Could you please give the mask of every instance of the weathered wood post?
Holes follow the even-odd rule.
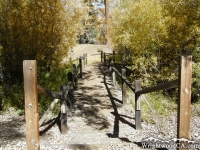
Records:
[[[75,85],[75,88],[77,88],[77,79],[78,81],[77,74],[77,70],[75,69],[77,69],[75,64],[72,65],[73,69],[72,71],[73,75],[73,81]]]
[[[116,84],[116,77],[114,69],[113,70],[114,65],[114,61],[112,61],[111,63],[112,71],[112,75],[113,85],[115,88]]]
[[[73,90],[73,83],[72,85],[73,80],[73,76],[72,72],[69,72],[68,75],[68,86],[67,84],[68,88],[68,93],[67,93],[69,98],[70,104],[70,109],[71,111],[74,106]]]
[[[179,76],[178,95],[178,105],[177,128],[177,134],[178,138],[185,138],[189,140],[190,140],[190,116],[191,98],[191,93],[192,75],[192,56],[180,56]]]
[[[109,67],[110,76],[112,73],[112,67],[114,66],[114,62],[112,61],[111,60]],[[113,63],[113,64],[112,65],[112,63]]]
[[[104,51],[104,65],[106,65],[106,55]]]
[[[88,64],[87,59],[87,52],[85,55],[85,59],[86,65]]]
[[[110,68],[112,59],[110,58],[109,57],[108,64],[108,70]]]
[[[82,78],[82,60],[80,56],[79,60],[79,64],[80,72],[80,78]]]
[[[115,51],[113,51],[113,60],[115,63]]]
[[[103,51],[101,51],[101,64],[103,61]]]
[[[126,82],[123,80],[126,79],[126,69],[124,68],[121,69],[122,73],[122,103],[125,104],[127,103],[126,96]]]
[[[67,133],[68,129],[67,122],[67,103],[66,99],[67,101],[68,87],[65,85],[61,85],[60,90],[62,91],[60,92],[62,96],[61,107],[61,133],[63,134]]]
[[[141,122],[141,100],[140,95],[137,94],[137,92],[141,90],[141,82],[140,80],[136,80],[135,83],[135,129],[138,130],[142,129]]]
[[[25,104],[26,125],[26,137],[27,149],[30,150],[38,150],[40,149],[39,132],[39,123],[38,104],[38,100],[37,81],[37,70],[36,61],[34,60],[24,60],[23,63],[24,84],[24,88]]]

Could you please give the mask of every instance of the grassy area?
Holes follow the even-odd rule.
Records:
[[[149,93],[151,94],[146,94],[146,95],[148,98],[153,107],[156,111],[156,112],[160,117],[162,120],[163,123],[166,116],[170,116],[175,113],[177,112],[178,105],[177,101],[177,97],[178,95],[174,97],[171,97],[163,94],[162,91],[158,91],[160,92]],[[153,113],[143,98],[142,101],[142,120],[145,122],[154,124],[155,123],[156,123]],[[200,117],[200,103],[194,103],[196,104],[191,104],[191,117],[196,116]],[[128,91],[128,97],[133,107],[134,109],[135,107],[135,96],[133,92],[129,90]]]
[[[149,101],[153,107],[156,111],[156,112],[161,118],[165,116],[169,116],[174,112],[177,110],[177,105],[174,99],[170,97],[166,96],[163,95],[162,92],[153,92],[155,93],[147,94],[145,95],[147,96]],[[149,123],[153,123],[153,125],[156,121],[154,115],[152,111],[149,107],[148,105],[142,97],[142,119],[143,121]],[[128,92],[128,96],[131,103],[134,109],[135,105],[135,96],[133,92],[129,90]]]

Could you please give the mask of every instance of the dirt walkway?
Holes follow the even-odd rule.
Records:
[[[131,105],[129,104],[123,106],[121,102],[121,91],[120,87],[113,87],[110,78],[107,76],[103,77],[101,70],[105,70],[103,66],[94,65],[92,66],[88,66],[83,69],[84,71],[83,78],[79,80],[78,86],[79,84],[78,90],[74,92],[75,100],[76,98],[75,110],[69,121],[70,122],[76,122],[76,126],[74,126],[69,130],[69,134],[75,138],[67,143],[72,144],[88,144],[93,145],[92,150],[95,147],[99,149],[102,148],[117,146],[127,147],[128,145],[133,147],[138,146],[134,144],[130,144],[131,141],[127,138],[126,134],[128,134],[131,132],[135,132],[134,126],[133,109]]]
[[[169,130],[169,133],[164,130],[161,125],[142,123],[143,130],[135,130],[134,109],[130,104],[122,105],[121,100],[121,90],[119,86],[113,87],[111,81],[107,68],[102,65],[89,65],[83,68],[83,78],[79,79],[78,84],[78,90],[74,91],[74,96],[76,101],[74,110],[68,114],[68,122],[69,130],[67,134],[63,135],[60,132],[60,116],[49,116],[45,124],[40,129],[40,146],[41,150],[75,150],[79,149],[83,150],[87,149],[108,150],[136,150],[143,149],[141,144],[142,138],[153,137],[167,139],[176,137],[176,116],[171,116],[171,118],[165,120],[166,126]],[[22,150],[26,150],[25,129],[25,119],[9,114],[3,114],[1,119],[0,138],[0,150],[9,150],[13,149]],[[199,129],[199,123],[198,118],[192,119],[193,127],[195,130]],[[192,136],[197,137],[196,135],[192,132]]]

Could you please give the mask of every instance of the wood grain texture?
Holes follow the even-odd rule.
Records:
[[[23,60],[23,65],[24,83],[25,101],[25,105],[26,123],[26,135],[27,149],[30,150],[38,150],[40,149],[39,134],[38,121],[39,117],[38,112],[38,101],[37,82],[37,74],[36,61],[34,60],[25,60],[24,62]]]
[[[192,56],[181,56],[180,60],[179,75],[179,81],[178,92],[179,90],[178,97],[178,117],[177,134],[178,138],[183,138],[190,139],[190,115],[191,97],[191,93],[192,75]]]

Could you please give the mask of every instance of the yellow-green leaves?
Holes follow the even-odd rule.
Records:
[[[82,22],[85,18],[86,14],[86,10],[84,4],[79,0],[36,0],[38,1],[30,0],[14,0],[10,1],[4,0],[0,0],[0,43],[3,47],[0,53],[1,57],[1,63],[8,74],[19,74],[19,72],[22,72],[22,61],[25,59],[36,59],[39,66],[44,67],[47,65],[53,66],[57,66],[67,54],[68,50],[75,45],[77,40],[77,36],[84,31],[84,27]]]
[[[115,8],[112,12],[111,16],[109,32],[114,48],[122,53],[126,53],[125,48],[132,52],[132,61],[134,65],[131,70],[134,70],[134,78],[140,78],[150,82],[152,80],[160,80],[164,81],[169,80],[176,78],[178,65],[178,54],[181,54],[184,50],[188,52],[194,51],[195,47],[199,45],[200,41],[199,37],[200,35],[200,0],[131,0],[125,0],[120,2],[120,6]],[[157,75],[158,79],[153,78]],[[153,61],[154,57],[157,61]],[[154,73],[158,75],[152,74]]]

